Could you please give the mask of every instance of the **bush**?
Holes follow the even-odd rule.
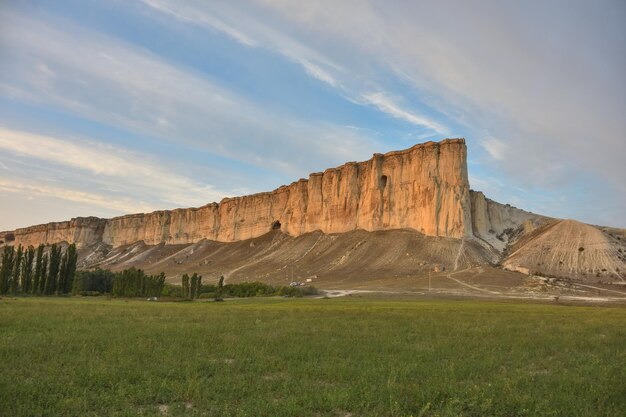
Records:
[[[204,292],[200,294],[198,298],[201,299],[211,299],[216,297],[216,293],[214,292]]]
[[[100,296],[104,295],[100,292],[96,291],[80,291],[78,294],[82,296]]]
[[[169,284],[165,283],[163,290],[161,295],[165,297],[182,297],[183,295],[181,286],[177,285]]]
[[[316,288],[308,286],[291,287],[283,286],[275,287],[271,285],[259,282],[244,282],[240,283],[224,285],[221,289],[217,286],[212,284],[204,284],[198,289],[199,294],[197,298],[202,299],[220,299],[224,297],[233,298],[266,297],[275,296],[301,297],[309,295],[315,295],[319,293]],[[180,285],[165,284],[162,295],[172,297],[184,297],[183,289]]]

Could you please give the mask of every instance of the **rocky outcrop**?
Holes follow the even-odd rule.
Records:
[[[67,222],[53,223],[0,233],[0,240],[11,244],[36,245],[40,243],[49,244],[64,241],[84,246],[100,242],[115,247],[141,241],[147,244],[189,244],[205,239],[221,242],[231,242],[257,237],[277,228],[293,237],[317,230],[327,233],[342,233],[359,229],[370,231],[397,229],[413,229],[429,236],[460,238],[472,236],[471,206],[466,159],[466,148],[464,139],[448,139],[441,142],[420,144],[406,150],[374,155],[370,160],[358,163],[352,161],[339,167],[310,175],[308,180],[303,179],[270,192],[241,197],[229,198],[201,207],[122,216],[106,220],[94,218],[77,218]]]
[[[480,238],[488,243],[500,251],[504,250],[508,243],[512,242],[516,238],[530,232],[540,225],[550,220],[550,218],[522,210],[507,204],[501,204],[485,197],[482,192],[471,190],[470,194],[471,198],[471,215],[473,232],[475,236]]]
[[[0,232],[0,244],[21,244],[25,246],[31,245],[36,246],[42,243],[47,244],[65,242],[70,243],[76,243],[79,248],[92,245],[101,241],[105,229],[107,224],[107,220],[94,217],[86,217],[82,218],[76,218],[69,221],[57,222],[17,229],[9,232]]]

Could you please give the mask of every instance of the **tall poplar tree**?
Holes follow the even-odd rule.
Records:
[[[44,245],[40,244],[37,249],[35,261],[35,268],[34,273],[31,293],[36,294],[41,293],[40,288],[42,276],[42,267],[44,251]]]
[[[78,257],[76,248],[76,244],[70,244],[65,253],[66,261],[65,269],[64,274],[63,293],[70,293],[72,289],[76,271],[77,267],[77,261]]]
[[[10,292],[15,295],[19,289],[19,282],[21,271],[22,264],[22,260],[24,252],[22,245],[20,244],[15,252],[15,256],[13,264],[13,269],[11,278],[9,286],[10,286]]]
[[[41,273],[38,291],[38,294],[45,294],[45,291],[48,274],[48,261],[49,257],[48,254],[43,254],[41,268]]]
[[[189,276],[186,272],[182,277],[182,297],[185,298],[189,298],[190,292],[190,278]]]
[[[191,278],[191,280],[190,297],[188,298],[194,299],[198,298],[201,286],[201,279],[202,277],[196,273],[194,273]]]
[[[22,290],[24,294],[29,294],[32,292],[33,274],[33,264],[35,256],[35,249],[31,244],[27,249],[24,255],[21,271],[21,282]]]
[[[49,269],[48,274],[45,285],[45,294],[52,294],[56,290],[61,260],[61,249],[55,244],[53,244],[50,249],[49,262]]]
[[[14,259],[15,255],[15,251],[13,246],[4,246],[2,254],[2,265],[0,268],[0,294],[4,295],[8,293],[9,288],[10,280],[13,269]]]
[[[59,269],[59,273],[56,287],[55,292],[58,294],[62,294],[64,289],[67,270],[67,251],[61,256],[61,260]]]

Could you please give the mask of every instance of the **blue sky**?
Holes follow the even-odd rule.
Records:
[[[626,228],[626,28],[626,4],[622,1],[419,1],[331,1],[299,2],[276,0],[223,2],[160,0],[126,1],[5,1],[0,4],[0,230],[88,215],[107,216],[205,204],[225,197],[270,190],[343,162],[368,159],[372,153],[407,148],[418,142],[465,136],[468,144],[470,184],[494,200],[543,214]]]

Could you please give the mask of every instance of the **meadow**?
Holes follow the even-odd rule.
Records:
[[[154,302],[87,297],[45,298],[5,298],[0,300],[0,416],[354,416],[626,416],[626,308],[589,307],[476,301],[431,300],[392,300],[359,298],[321,299],[254,298],[221,302]]]

